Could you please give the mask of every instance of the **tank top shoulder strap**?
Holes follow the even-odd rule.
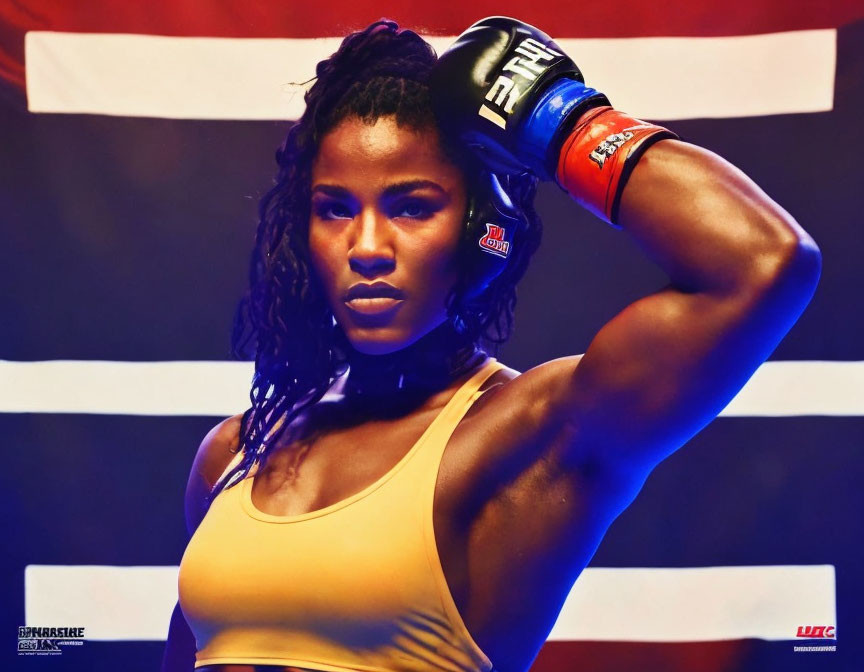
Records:
[[[464,410],[467,412],[474,400],[483,394],[486,390],[480,390],[484,383],[496,373],[506,367],[495,358],[490,356],[484,364],[464,386],[468,389],[468,395]]]
[[[430,428],[432,435],[429,442],[437,447],[430,456],[433,461],[439,459],[451,435],[471,407],[474,402],[485,391],[479,391],[484,382],[505,366],[490,356],[483,366],[459,388]]]
[[[476,387],[469,398],[469,403],[467,404],[466,413],[476,399],[490,389],[482,390],[480,389],[484,383],[496,373],[506,367],[496,359],[494,357],[490,357],[488,361],[481,371],[484,374],[477,384]]]
[[[216,482],[222,481],[229,472],[236,466],[237,466],[242,459],[245,451],[239,450],[231,459]]]
[[[238,465],[243,458],[245,451],[241,448],[231,459],[216,482],[217,483],[221,482],[232,469]],[[269,437],[275,433],[284,422],[286,416],[283,414],[274,425],[274,426],[267,435]],[[255,470],[257,466],[257,462],[253,469]]]
[[[487,380],[505,366],[491,357],[458,391],[440,418],[441,422],[435,428],[412,467],[414,479],[403,479],[403,489],[411,482],[409,493],[404,495],[404,506],[413,508],[420,522],[421,537],[428,568],[440,603],[449,622],[454,642],[460,642],[458,647],[470,656],[477,669],[486,672],[495,672],[492,663],[469,632],[450,591],[440,558],[434,530],[434,507],[435,491],[443,456],[454,432],[477,398],[485,392],[480,389]]]
[[[440,421],[435,427],[436,433],[443,431],[448,433],[452,431],[471,406],[474,400],[481,394],[480,389],[485,381],[504,366],[493,357],[489,357],[486,361],[457,391],[442,411]]]

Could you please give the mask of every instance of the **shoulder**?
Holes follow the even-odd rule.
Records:
[[[583,355],[580,354],[553,359],[521,372],[505,365],[486,380],[479,390],[483,393],[472,408],[472,414],[479,412],[485,408],[491,413],[497,413],[503,408],[507,408],[509,414],[537,414],[548,417],[550,403],[565,386],[574,373]]]
[[[239,435],[243,414],[241,413],[229,417],[216,424],[205,436],[200,444],[193,464],[211,488],[228,465],[235,456],[239,446]]]
[[[215,483],[235,456],[239,443],[240,427],[243,413],[226,418],[215,425],[203,438],[194,457],[187,484],[185,498],[186,526],[191,537],[207,510],[206,498]]]

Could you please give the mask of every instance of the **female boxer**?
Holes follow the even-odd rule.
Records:
[[[239,307],[234,350],[255,355],[251,408],[218,424],[201,443],[189,480],[186,511],[191,538],[179,569],[179,604],[172,618],[163,669],[220,672],[256,669],[334,671],[436,670],[513,672],[527,670],[552,627],[566,596],[615,517],[634,499],[650,471],[715,417],[777,345],[805,307],[817,284],[822,257],[810,236],[741,172],[710,152],[678,140],[672,132],[614,111],[603,94],[585,86],[577,67],[546,34],[513,19],[494,17],[473,25],[440,60],[420,37],[384,19],[346,38],[335,55],[319,64],[304,114],[277,153],[277,183],[262,199],[248,294]],[[520,374],[489,355],[509,334],[517,284],[539,242],[541,225],[532,205],[537,180],[553,180],[581,204],[628,236],[670,276],[668,286],[629,305],[599,330],[586,352],[544,363]],[[568,300],[566,288],[548,304]]]

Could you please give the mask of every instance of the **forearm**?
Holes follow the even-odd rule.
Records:
[[[808,268],[818,262],[819,253],[815,242],[790,216],[742,172],[712,152],[688,143],[668,139],[659,141],[645,151],[626,183],[621,197],[617,224],[634,239],[642,250],[667,273],[673,286],[682,291],[722,294],[736,291],[744,286],[771,281],[784,272],[795,275],[808,273]]]

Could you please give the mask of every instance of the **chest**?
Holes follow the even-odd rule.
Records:
[[[522,472],[520,477],[497,488],[484,481],[483,488],[496,494],[483,506],[465,505],[466,493],[477,492],[479,484],[469,482],[482,472],[484,455],[523,451],[524,446],[506,446],[507,439],[481,411],[495,399],[495,389],[479,397],[449,435],[438,462],[426,466],[437,473],[414,473],[418,483],[428,484],[433,478],[432,517],[432,552],[441,568],[445,589],[462,621],[479,645],[493,660],[530,658],[533,646],[550,628],[575,575],[587,563],[603,528],[603,515],[598,516],[597,497],[592,496],[593,486],[587,481],[562,477],[542,458]],[[365,491],[389,474],[419,440],[439,412],[433,409],[394,420],[368,423],[346,429],[330,428],[289,444],[277,452],[253,482],[250,495],[257,509],[277,515],[296,516],[330,507]],[[525,630],[526,621],[536,625],[536,632]],[[493,442],[497,450],[490,452],[484,442]],[[342,548],[343,540],[334,543],[334,552]],[[515,612],[511,607],[515,604],[523,605]]]
[[[371,422],[345,429],[331,427],[289,442],[274,453],[248,486],[253,509],[275,516],[300,516],[334,507],[363,495],[388,478],[424,436],[441,409],[432,409],[395,420]],[[478,470],[475,463],[484,452],[481,443],[485,434],[482,416],[477,415],[492,394],[480,396],[447,438],[439,459],[423,458],[422,472],[414,469],[398,476],[402,490],[405,478],[414,479],[419,506],[430,508],[432,540],[448,589],[462,613],[470,602],[469,585],[478,583],[469,573],[468,548],[469,536],[473,539],[471,553],[482,555],[500,554],[500,521],[478,513],[470,516],[460,499],[476,489],[468,481]],[[541,501],[544,484],[537,480],[526,479],[510,487],[509,495],[524,501]],[[425,494],[431,485],[428,499]]]
[[[365,490],[389,474],[415,446],[441,409],[430,409],[392,420],[377,420],[349,427],[323,426],[315,430],[307,430],[302,437],[291,437],[274,450],[263,467],[256,473],[251,492],[253,502],[258,509],[266,513],[279,516],[295,516],[324,509],[347,499]]]

